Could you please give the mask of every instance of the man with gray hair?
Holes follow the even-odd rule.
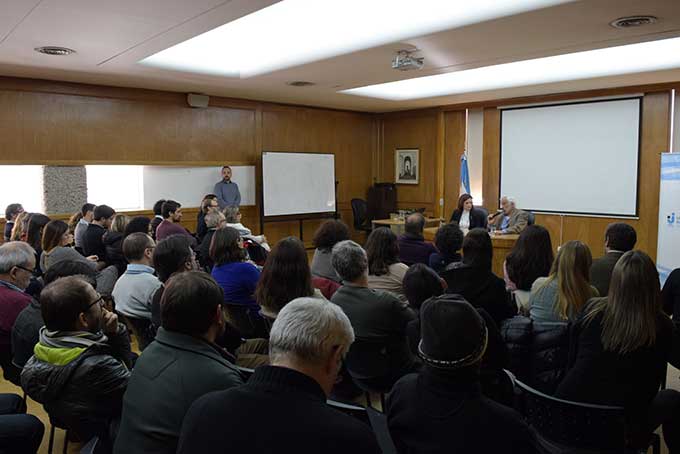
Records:
[[[438,251],[434,245],[430,242],[425,241],[423,234],[424,228],[426,221],[424,216],[419,213],[413,213],[406,218],[404,228],[404,234],[400,236],[398,240],[399,248],[399,260],[403,263],[409,266],[418,263],[422,263],[428,266],[430,256]]]
[[[258,367],[245,385],[225,391],[212,393],[198,399],[185,416],[178,450],[179,454],[202,452],[229,452],[318,454],[379,453],[380,449],[370,428],[359,421],[327,406],[325,401],[335,382],[342,360],[354,338],[353,330],[347,317],[340,308],[324,300],[306,297],[294,299],[280,311],[271,329],[269,347],[271,365]]]
[[[31,246],[23,242],[11,242],[0,245],[0,363],[5,379],[18,384],[19,370],[11,362],[12,358],[11,337],[12,329],[18,316],[31,302],[31,297],[24,292],[30,282],[36,264],[35,252]]]
[[[521,210],[516,207],[517,203],[516,198],[509,196],[503,196],[500,200],[502,210],[489,215],[488,219],[490,228],[495,228],[497,233],[504,234],[519,234],[527,227],[529,216],[527,212]]]
[[[331,301],[341,307],[351,321],[357,340],[346,362],[347,368],[354,381],[369,389],[389,389],[400,377],[417,369],[417,364],[408,346],[406,329],[409,322],[414,319],[415,315],[406,302],[401,301],[397,296],[389,292],[368,288],[368,263],[366,252],[356,243],[349,239],[336,244],[332,251],[332,265],[342,280],[343,286],[335,292]],[[374,356],[375,351],[381,351],[381,359]]]
[[[210,246],[213,237],[216,231],[226,226],[225,215],[217,210],[214,210],[207,213],[204,218],[207,229],[208,229],[204,236],[198,249],[198,260],[202,270],[209,272],[212,270],[214,263],[209,254]]]

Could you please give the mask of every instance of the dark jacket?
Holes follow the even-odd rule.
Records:
[[[106,252],[106,263],[108,267],[112,265],[117,268],[119,277],[120,276],[125,273],[127,265],[127,261],[124,256],[122,248],[124,237],[123,233],[111,231],[106,231],[102,238]]]
[[[39,341],[39,331],[44,325],[44,321],[42,316],[40,302],[34,297],[30,303],[18,316],[12,330],[12,342],[13,360],[14,364],[23,369],[23,367],[34,353],[34,347]]]
[[[666,280],[662,290],[662,298],[663,308],[666,314],[672,315],[675,323],[680,323],[680,268],[672,271]]]
[[[608,295],[608,293],[611,277],[614,267],[623,254],[623,252],[618,252],[614,251],[605,254],[604,256],[593,261],[590,271],[590,279],[591,285],[597,289],[600,296],[604,297]]]
[[[156,230],[157,228],[163,220],[162,217],[160,217],[154,216],[150,223],[151,233],[152,238],[156,241]]]
[[[214,265],[214,261],[210,257],[209,253],[210,245],[216,229],[209,229],[205,234],[199,246],[198,251],[198,258],[201,269],[209,273],[211,272]]]
[[[49,415],[76,433],[84,441],[95,435],[102,435],[107,431],[111,421],[120,415],[123,398],[130,374],[126,361],[130,359],[130,347],[129,338],[124,325],[119,324],[118,334],[109,337],[107,343],[96,343],[87,348],[75,358],[71,358],[66,351],[54,351],[45,353],[46,357],[37,354],[31,357],[24,367],[21,376],[22,387],[32,399],[42,404]],[[67,350],[59,348],[54,350]]]
[[[14,222],[6,222],[4,227],[4,231],[3,235],[4,239],[5,242],[9,241],[11,237],[11,233],[14,226]]]
[[[484,211],[473,207],[470,213],[470,224],[469,229],[478,228],[487,228],[488,222],[487,216]],[[459,222],[462,214],[462,211],[456,208],[451,215],[450,222]]]
[[[199,243],[202,241],[208,231],[208,228],[205,222],[205,213],[201,210],[199,210],[197,217],[196,237]]]
[[[452,263],[459,262],[462,260],[462,256],[457,252],[452,255],[445,254],[438,252],[431,254],[429,258],[429,265],[432,269],[438,273],[442,272],[446,267]]]
[[[431,254],[438,252],[435,246],[431,243],[425,241],[422,235],[413,235],[407,233],[399,237],[398,241],[399,247],[399,261],[409,266],[418,263],[429,264],[429,259]]]
[[[440,274],[448,284],[447,293],[461,294],[472,306],[483,308],[494,320],[497,326],[501,325],[504,320],[517,314],[517,308],[510,295],[506,290],[504,280],[495,275],[491,270],[484,267],[474,267],[460,262],[451,264]]]
[[[107,230],[103,227],[93,223],[90,223],[87,228],[83,236],[83,240],[82,249],[85,256],[97,255],[100,261],[106,261],[106,248],[103,242],[103,237]]]
[[[236,367],[227,360],[220,348],[198,338],[160,328],[154,340],[139,358],[131,375],[125,395],[121,423],[113,452],[124,454],[136,452],[174,454],[177,449],[182,422],[186,413],[193,402],[208,392],[225,390],[242,384],[243,382]]]
[[[251,453],[255,454],[274,453],[317,454],[379,454],[380,450],[371,429],[358,420],[334,410],[326,404],[326,397],[318,383],[308,376],[294,370],[281,367],[260,366],[244,386],[209,394],[198,399],[191,407],[185,417],[177,454],[214,453]]]
[[[538,323],[528,317],[516,316],[510,319],[505,320],[501,327],[501,334],[510,355],[510,362],[509,369],[521,381],[538,390],[548,394],[553,394],[566,372],[570,345],[570,324]]]
[[[387,415],[389,431],[399,454],[437,454],[464,453],[487,454],[507,453],[526,454],[535,453],[532,434],[519,413],[482,395],[479,384],[479,378],[473,369],[461,370],[454,373],[441,371],[425,366],[421,373],[407,375],[397,382],[387,400]]]

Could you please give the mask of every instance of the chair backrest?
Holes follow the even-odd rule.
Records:
[[[589,450],[595,452],[624,452],[626,442],[625,421],[623,408],[574,402],[556,398],[540,392],[515,379],[516,390],[518,394],[517,408],[526,418],[528,423],[538,434],[541,444],[557,445],[563,448],[569,447],[574,449]]]
[[[369,420],[379,446],[383,454],[396,454],[397,451],[389,431],[386,415],[369,406],[366,410],[368,414]]]
[[[534,225],[535,223],[535,217],[534,213],[527,211],[528,217],[528,225]]]
[[[254,369],[244,367],[240,366],[236,366],[244,382],[247,382],[253,374],[254,373]]]
[[[353,225],[355,229],[360,229],[365,228],[368,220],[367,217],[367,204],[365,200],[356,198],[351,200],[351,205],[353,216]]]
[[[352,344],[345,359],[345,363],[350,374],[355,381],[367,381],[383,383],[380,387],[386,389],[374,389],[375,392],[388,392],[398,378],[398,372],[404,369],[403,346],[401,345],[407,339],[378,338],[378,339],[357,338]]]
[[[367,413],[366,408],[359,406],[329,399],[327,400],[327,404],[336,410],[353,417],[358,419],[369,426],[369,417]]]

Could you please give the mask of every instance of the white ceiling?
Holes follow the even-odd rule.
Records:
[[[386,111],[530,95],[661,82],[680,81],[680,69],[490,91],[419,100],[397,102],[366,98],[337,93],[341,89],[570,52],[670,37],[680,36],[680,0],[582,0],[383,46],[246,79],[234,79],[176,72],[138,65],[138,61],[161,50],[273,3],[276,0],[118,0],[114,2],[101,0],[2,0],[0,11],[0,75],[25,77],[186,92],[198,92],[222,96],[366,111]],[[391,69],[390,63],[396,49],[417,47],[427,62],[421,71],[400,72]],[[660,18],[656,24],[629,30],[617,30],[607,25],[614,18],[636,14],[651,14]],[[33,49],[44,44],[74,48],[78,53],[67,57],[57,57],[38,54]],[[304,80],[316,83],[313,87],[295,88],[285,84],[294,80]],[[229,58],[230,52],[228,48],[217,58]]]

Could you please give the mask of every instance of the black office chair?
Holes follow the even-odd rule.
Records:
[[[371,223],[368,219],[367,214],[368,209],[366,200],[356,198],[351,200],[351,205],[353,216],[353,225],[355,230],[363,231],[369,233],[372,231]]]
[[[534,225],[535,223],[535,217],[534,213],[530,212],[527,212],[528,216],[528,225]]]
[[[624,453],[635,454],[646,452],[646,447],[631,448],[626,446],[627,430],[623,407],[598,405],[575,402],[556,398],[540,392],[517,380],[514,380],[515,388],[517,395],[516,408],[526,419],[529,424],[536,432],[537,445],[542,453],[561,454],[573,453],[584,454]],[[660,454],[660,437],[652,433],[647,446],[651,445],[655,454]]]

